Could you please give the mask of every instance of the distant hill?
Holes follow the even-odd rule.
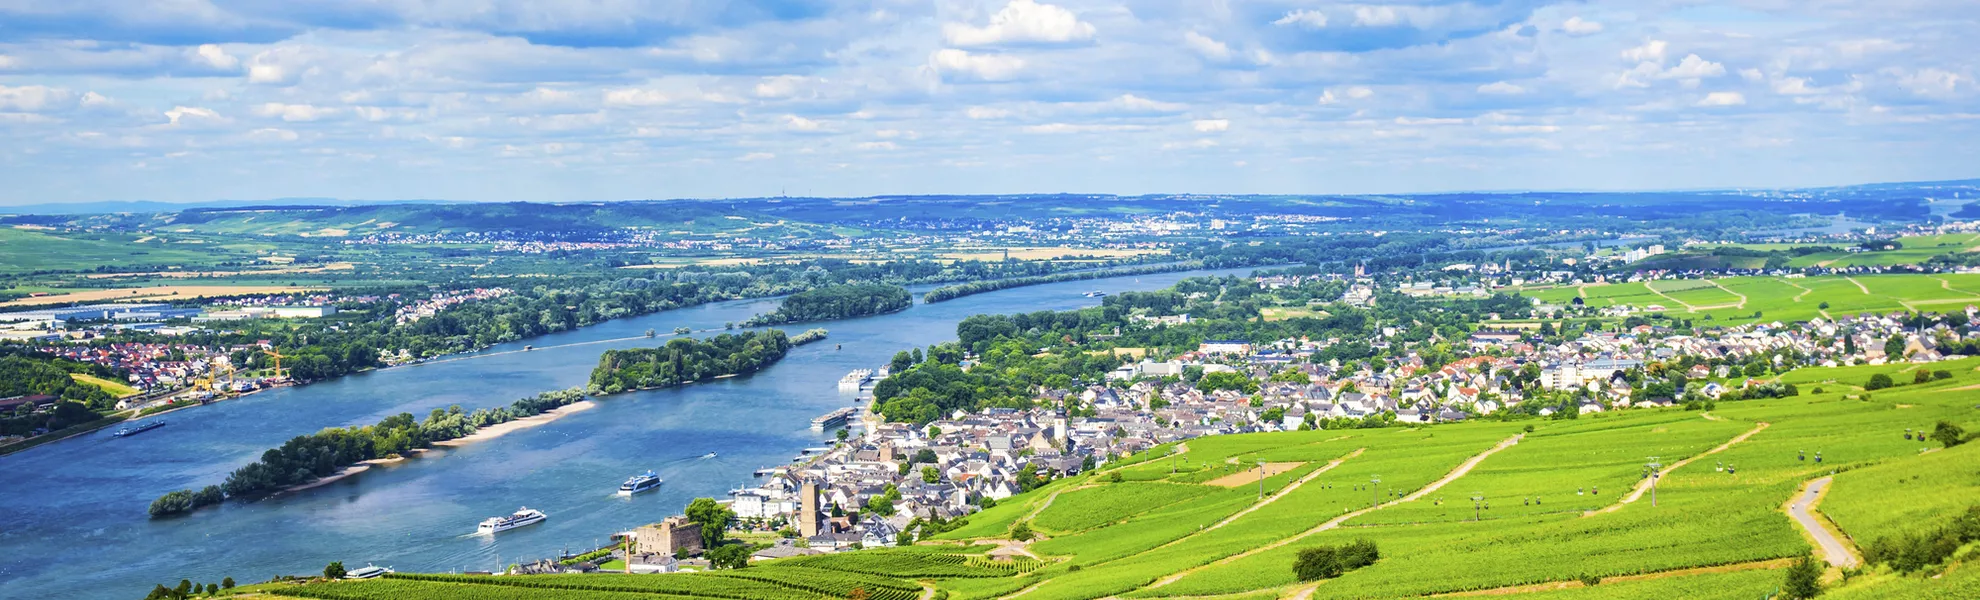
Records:
[[[1980,180],[1882,184],[1786,190],[1611,192],[1512,192],[1391,195],[1043,194],[979,195],[893,195],[858,198],[789,197],[552,203],[500,203],[409,201],[371,202],[310,198],[177,204],[143,201],[0,207],[0,224],[93,225],[128,230],[267,235],[338,236],[383,232],[578,231],[639,227],[696,233],[758,231],[762,228],[825,224],[885,229],[906,222],[918,227],[973,229],[998,221],[1129,217],[1189,212],[1215,218],[1289,215],[1356,220],[1383,227],[1519,224],[1545,226],[1562,218],[1592,216],[1651,227],[1708,224],[1749,231],[1765,226],[1779,227],[1786,214],[1845,215],[1864,221],[1919,221],[1931,218],[1932,202],[1980,197]],[[773,236],[815,232],[768,232]]]
[[[448,204],[461,202],[440,200],[400,200],[378,201],[343,200],[331,198],[278,198],[265,200],[220,200],[204,202],[176,203],[141,200],[70,203],[46,203],[10,206],[0,206],[0,215],[71,215],[174,212],[202,208],[257,206],[353,206],[395,204]]]
[[[765,238],[808,237],[831,231],[830,227],[744,210],[722,202],[683,201],[564,204],[514,203],[372,203],[349,205],[261,203],[185,209],[167,212],[78,215],[24,215],[0,219],[3,223],[99,227],[126,232],[316,237],[340,238],[385,233],[485,233],[502,232],[579,235],[630,227],[651,229],[664,234],[744,234]]]

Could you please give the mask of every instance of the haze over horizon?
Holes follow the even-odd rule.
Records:
[[[221,198],[329,198],[506,201],[1028,193],[1397,194],[1460,190],[1643,190],[1801,187],[1974,178],[1980,101],[1975,55],[1980,5],[1949,0],[1894,3],[1748,1],[1709,6],[1688,2],[1167,2],[1046,0],[817,2],[605,2],[579,6],[522,0],[245,3],[189,0],[143,7],[102,0],[55,2],[0,3],[0,174],[9,182],[0,205],[139,200],[206,203]]]

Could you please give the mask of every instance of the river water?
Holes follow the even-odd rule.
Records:
[[[820,445],[827,435],[810,429],[810,419],[852,402],[837,390],[837,380],[851,369],[877,367],[899,350],[953,340],[955,323],[971,314],[1070,309],[1099,303],[1082,292],[1162,289],[1185,277],[1249,272],[1241,269],[1193,271],[1049,284],[984,293],[882,316],[786,327],[792,333],[816,326],[830,329],[828,340],[794,349],[781,362],[751,376],[598,399],[598,406],[534,428],[388,465],[325,486],[252,503],[231,502],[181,518],[150,520],[144,511],[150,500],[168,491],[220,483],[229,472],[289,438],[326,427],[368,424],[404,411],[421,418],[434,408],[495,406],[542,391],[582,385],[603,350],[655,344],[645,339],[555,348],[549,346],[640,336],[646,329],[717,328],[775,308],[775,299],[706,304],[526,340],[539,349],[520,353],[524,341],[487,349],[476,358],[381,370],[170,413],[165,427],[120,440],[106,430],[0,458],[0,598],[138,598],[157,583],[267,580],[272,575],[313,573],[335,559],[352,568],[369,563],[422,572],[490,570],[499,564],[593,547],[614,532],[676,514],[694,497],[724,497],[727,490],[749,483],[756,468],[785,464],[802,448]],[[471,535],[480,519],[515,511],[521,505],[548,512],[548,522],[492,536]],[[663,488],[632,498],[614,496],[618,482],[650,468],[666,479]]]

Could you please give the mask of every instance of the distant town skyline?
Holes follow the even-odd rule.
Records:
[[[814,2],[442,0],[133,3],[104,0],[0,4],[0,176],[8,180],[0,206],[130,200],[178,202],[297,197],[559,202],[627,199],[1028,193],[1393,194],[1471,190],[1634,190],[1805,187],[1980,177],[1980,86],[1976,86],[1980,4],[1950,0],[1894,2],[1547,2],[1175,2],[1047,0]]]

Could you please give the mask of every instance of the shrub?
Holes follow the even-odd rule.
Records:
[[[1030,541],[1035,535],[1028,522],[1020,521],[1013,525],[1009,533],[1010,538],[1017,541]]]
[[[1787,570],[1781,592],[1781,597],[1788,600],[1801,600],[1813,598],[1821,593],[1820,579],[1824,570],[1809,556],[1805,555]]]
[[[1589,574],[1583,574],[1578,577],[1579,581],[1586,586],[1593,586],[1601,584],[1602,579],[1599,575]]]
[[[329,563],[323,571],[323,577],[331,579],[341,579],[348,573],[340,561]]]
[[[1372,564],[1380,558],[1380,553],[1374,542],[1366,539],[1359,539],[1343,547],[1338,555],[1344,570],[1351,570]]]
[[[1338,577],[1347,571],[1366,566],[1373,563],[1380,558],[1380,554],[1374,542],[1366,539],[1359,539],[1342,547],[1319,546],[1302,549],[1298,554],[1294,566],[1295,575],[1302,581],[1310,581]]]
[[[1932,372],[1932,379],[1938,380],[1951,379],[1953,374],[1946,370],[1936,370]]]
[[[1874,391],[1889,388],[1894,385],[1893,381],[1888,374],[1879,373],[1871,376],[1871,377],[1864,387],[1864,389]]]
[[[1949,448],[1965,442],[1965,432],[1959,425],[1946,421],[1939,421],[1936,426],[1931,438]]]
[[[1913,383],[1916,384],[1921,384],[1929,382],[1931,375],[1926,371],[1922,369],[1914,372]]]
[[[1343,571],[1340,563],[1337,549],[1330,546],[1321,546],[1299,550],[1294,568],[1295,574],[1302,581],[1312,581],[1340,576]]]

